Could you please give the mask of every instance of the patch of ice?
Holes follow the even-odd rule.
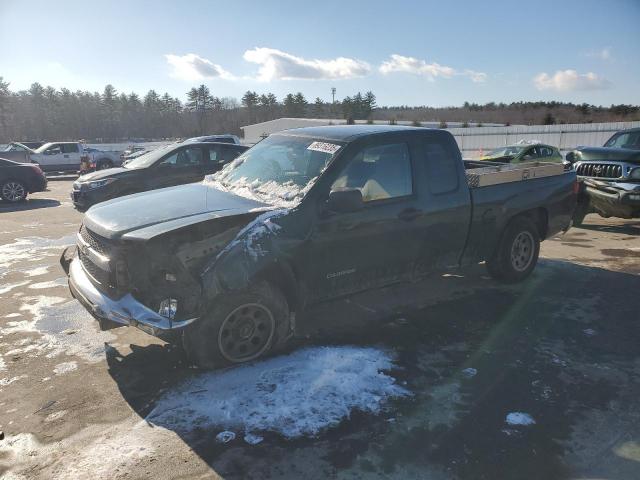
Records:
[[[327,428],[338,425],[355,410],[378,414],[390,398],[410,395],[408,391],[395,383],[394,378],[382,372],[393,367],[391,355],[379,348],[341,347],[321,347],[305,349],[283,356],[221,372],[211,372],[198,375],[162,397],[147,418],[148,422],[181,432],[190,432],[197,428],[221,428],[251,432],[272,431],[289,438],[315,435]]]
[[[0,294],[4,294],[9,292],[15,288],[26,285],[30,282],[28,281],[21,281],[23,282],[18,282],[10,284],[6,284],[2,287],[0,287]]]
[[[477,373],[477,369],[469,367],[462,370],[462,373],[465,377],[470,378],[474,377]]]
[[[54,373],[57,375],[62,375],[68,373],[72,371],[77,370],[78,367],[77,362],[73,361],[69,361],[71,362],[64,362],[59,364],[54,367]]]
[[[251,445],[255,445],[260,443],[263,441],[263,437],[261,436],[250,433],[249,433],[244,436],[244,441],[249,444]]]
[[[7,315],[6,314],[4,318],[13,318],[17,317],[22,316],[22,314],[17,312],[13,312],[15,313],[11,313]]]
[[[45,289],[54,288],[60,286],[67,286],[67,277],[61,277],[51,281],[41,282],[32,284],[27,288],[34,289]]]
[[[229,443],[229,442],[234,440],[236,436],[234,432],[230,431],[222,431],[216,435],[216,441],[219,443]]]
[[[6,364],[2,355],[0,353],[0,372],[6,370]]]
[[[0,386],[2,387],[7,386],[21,379],[26,378],[27,378],[27,375],[22,374],[24,375],[20,375],[13,377],[0,379]]]
[[[536,423],[535,421],[529,414],[521,412],[510,412],[506,417],[506,423],[510,425],[520,425],[525,426],[532,425]]]
[[[31,269],[24,271],[23,273],[28,277],[40,276],[45,274],[48,273],[48,269],[51,267],[47,265],[48,266],[41,266]]]

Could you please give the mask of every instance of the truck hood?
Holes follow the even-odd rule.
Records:
[[[247,214],[271,209],[267,204],[218,190],[204,183],[195,183],[145,192],[118,198],[92,206],[85,215],[84,223],[89,229],[104,237],[112,239],[121,238],[136,240],[145,240],[166,232],[215,218]]]
[[[640,163],[640,151],[631,149],[600,147],[580,147],[574,151],[575,161],[617,161],[636,162]]]

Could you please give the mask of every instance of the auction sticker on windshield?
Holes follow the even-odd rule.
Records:
[[[307,150],[310,150],[333,154],[342,147],[339,145],[330,143],[314,141],[314,142],[310,144],[307,148]]]

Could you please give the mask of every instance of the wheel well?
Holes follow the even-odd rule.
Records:
[[[548,213],[546,208],[540,207],[539,208],[528,210],[520,213],[513,218],[522,217],[527,218],[533,222],[536,225],[540,239],[540,240],[544,240],[546,238],[548,230]]]
[[[285,298],[289,307],[290,311],[294,312],[299,309],[300,294],[296,278],[294,272],[289,266],[282,263],[276,263],[266,268],[257,275],[256,279],[266,281],[281,291]]]

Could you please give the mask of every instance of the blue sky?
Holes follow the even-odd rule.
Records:
[[[0,0],[0,73],[14,90],[24,89],[36,81],[46,85],[101,91],[108,82],[120,91],[144,93],[151,88],[183,98],[190,87],[205,83],[216,96],[240,97],[248,89],[274,93],[280,98],[289,92],[302,91],[307,98],[331,99],[331,87],[337,87],[337,98],[372,89],[381,105],[459,105],[466,101],[482,103],[491,101],[558,100],[598,104],[625,103],[640,104],[640,0],[584,1],[399,1],[179,1],[54,1]]]

